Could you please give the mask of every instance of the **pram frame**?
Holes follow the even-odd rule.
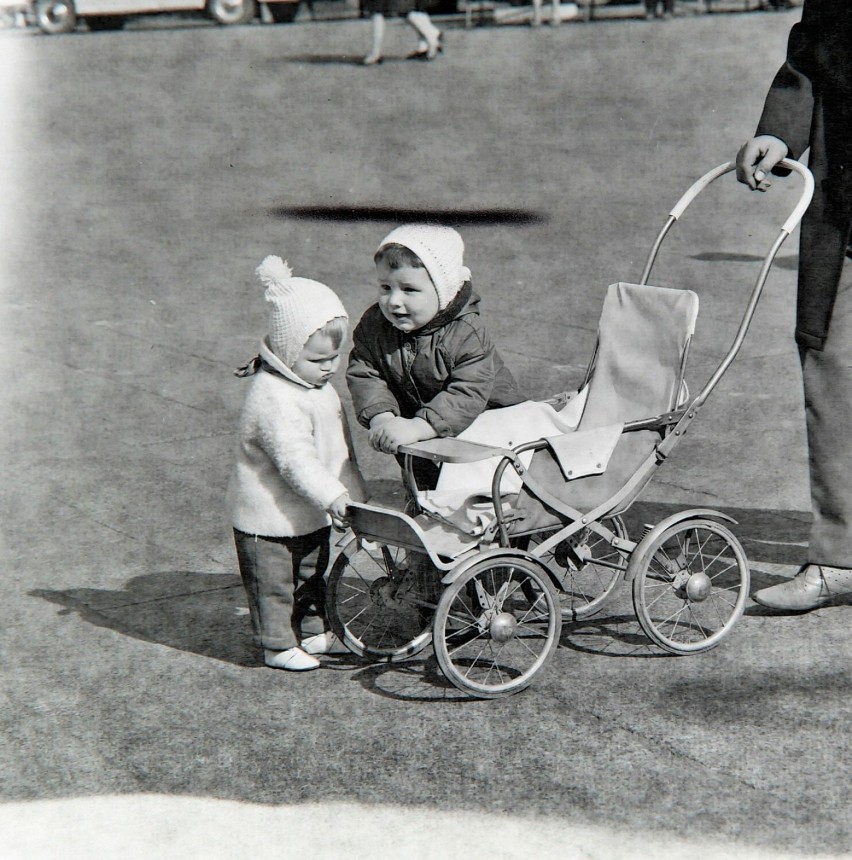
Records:
[[[504,559],[510,569],[513,558],[535,566],[556,591],[564,590],[559,576],[543,556],[584,529],[595,533],[621,554],[623,563],[607,564],[619,572],[623,581],[633,583],[634,604],[642,628],[655,643],[674,654],[695,653],[715,646],[741,614],[748,588],[748,564],[739,542],[721,523],[736,523],[729,515],[706,508],[684,510],[648,527],[639,541],[630,540],[607,526],[602,520],[615,519],[631,505],[681,439],[740,350],[779,248],[798,224],[811,199],[814,182],[809,170],[797,162],[785,158],[780,165],[799,174],[804,186],[798,202],[766,254],[732,344],[713,373],[695,396],[683,403],[672,402],[668,412],[625,423],[621,434],[647,430],[659,432],[660,439],[620,489],[585,513],[559,500],[528,473],[520,455],[544,449],[549,445],[544,438],[509,449],[448,438],[435,439],[398,448],[404,456],[405,480],[414,499],[418,491],[412,462],[416,456],[440,463],[462,463],[499,457],[492,480],[493,520],[469,547],[453,557],[445,557],[431,546],[428,534],[408,514],[364,504],[351,505],[353,531],[357,539],[393,544],[425,554],[442,574],[441,583],[447,589],[439,601],[436,618],[447,619],[447,592],[459,593],[457,582],[491,559],[496,566]],[[681,529],[703,529],[720,536],[730,550],[740,574],[741,586],[729,620],[703,643],[681,645],[660,633],[644,609],[642,592],[645,573],[666,540]],[[508,526],[514,516],[504,513],[501,483],[506,469],[512,467],[526,490],[569,522],[555,531],[529,550],[512,547],[512,541],[536,532],[510,534]],[[705,174],[690,187],[669,213],[651,248],[639,285],[646,285],[664,238],[686,209],[706,186],[734,169],[734,163],[728,161]],[[475,696],[493,697],[527,687],[547,657],[541,658],[524,682],[490,688],[468,683],[453,670],[445,642],[440,637],[435,649],[442,669],[456,686]],[[683,345],[678,382],[671,399],[677,401],[682,390],[691,335]],[[598,349],[597,343],[581,388],[591,381]],[[387,660],[404,659],[416,652],[402,648],[398,657],[388,656]],[[417,650],[427,645],[431,637],[419,636]],[[573,555],[580,564],[590,560]]]

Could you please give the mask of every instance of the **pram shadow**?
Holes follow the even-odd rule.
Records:
[[[434,655],[430,650],[423,655],[398,663],[368,663],[354,655],[336,655],[325,659],[324,668],[352,673],[349,679],[359,684],[365,691],[382,697],[399,701],[427,703],[434,702],[468,702],[475,701],[452,685],[442,673]]]
[[[260,656],[252,642],[250,622],[240,579],[237,575],[184,571],[171,571],[139,575],[130,579],[120,590],[80,587],[60,590],[38,589],[30,591],[30,595],[58,605],[62,615],[75,613],[86,622],[142,641],[154,643],[243,667],[261,667]]]
[[[158,644],[247,668],[262,667],[260,656],[252,641],[250,624],[240,577],[235,574],[183,571],[150,572],[131,578],[119,589],[80,587],[59,590],[37,589],[28,593],[58,606],[62,615],[75,613],[86,622],[146,642]],[[743,544],[751,564],[752,591],[779,582],[805,560],[810,513],[785,510],[721,509],[739,523],[733,529]],[[391,698],[422,701],[466,699],[443,676],[431,651],[427,655],[398,664],[369,664],[353,655],[335,655],[323,661],[327,669],[352,671],[354,679],[367,690]],[[630,591],[622,585],[598,614],[589,619],[564,623],[561,645],[572,650],[604,656],[661,657],[668,656],[647,640],[628,604]],[[650,502],[635,504],[625,516],[630,536],[640,535],[645,523],[656,523],[685,506]],[[749,603],[744,613],[749,616],[784,614]],[[836,602],[849,605],[852,601],[849,595]],[[774,571],[777,565],[785,566],[784,576]]]
[[[598,615],[588,619],[563,622],[563,628],[559,646],[575,651],[592,655],[608,657],[663,658],[671,656],[653,644],[642,630],[634,614],[615,613],[609,612],[605,606]]]

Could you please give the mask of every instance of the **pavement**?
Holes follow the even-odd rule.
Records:
[[[263,668],[253,647],[223,502],[243,388],[230,372],[253,355],[265,321],[253,269],[268,252],[338,290],[354,318],[373,300],[372,250],[391,225],[411,217],[435,217],[460,227],[490,328],[507,362],[533,398],[577,385],[591,353],[603,291],[610,282],[635,279],[670,206],[700,174],[731,157],[752,128],[797,11],[683,16],[667,23],[626,19],[571,23],[558,28],[480,27],[447,33],[447,50],[436,63],[405,63],[413,39],[404,24],[389,25],[384,66],[359,68],[370,35],[365,21],[327,21],[276,27],[135,26],[124,32],[45,37],[19,31],[2,34],[2,320],[0,671],[0,856],[7,858],[443,857],[700,858],[848,856],[852,845],[849,798],[849,602],[799,616],[773,614],[750,602],[732,635],[705,656],[667,657],[643,638],[625,588],[599,616],[565,629],[556,657],[529,690],[503,701],[466,700],[444,681],[430,652],[400,666],[369,665],[345,655],[327,658],[321,671],[301,677]],[[792,331],[796,252],[793,240],[782,248],[744,347],[683,443],[630,513],[631,532],[682,508],[711,507],[735,517],[757,588],[791,575],[805,558],[809,513],[801,399]],[[668,238],[651,281],[696,289],[702,304],[688,379],[700,385],[731,342],[760,261],[797,194],[793,180],[754,196],[729,178],[714,185]],[[379,501],[399,496],[395,468],[356,435],[359,460]]]

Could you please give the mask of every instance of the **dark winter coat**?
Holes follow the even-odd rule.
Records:
[[[353,344],[346,376],[358,420],[366,427],[374,416],[386,412],[406,418],[418,417],[427,421],[439,436],[457,436],[485,409],[513,405],[525,400],[484,328],[479,312],[480,299],[467,282],[454,300],[425,326],[411,333],[399,331],[385,318],[377,304],[367,309],[353,333]]]
[[[801,230],[796,338],[799,345],[820,350],[826,337],[849,238],[852,218],[852,2],[848,0],[805,0],[801,20],[790,32],[786,62],[777,74],[770,88],[756,134],[771,134],[787,143],[791,157],[798,158],[810,146],[809,165],[815,180],[814,200],[803,218]]]

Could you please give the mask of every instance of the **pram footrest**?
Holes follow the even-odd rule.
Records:
[[[347,508],[349,523],[354,534],[362,539],[399,547],[428,555],[433,564],[440,570],[447,571],[454,567],[456,558],[477,545],[477,539],[443,523],[427,519],[423,523],[401,512],[361,503],[351,503]]]

